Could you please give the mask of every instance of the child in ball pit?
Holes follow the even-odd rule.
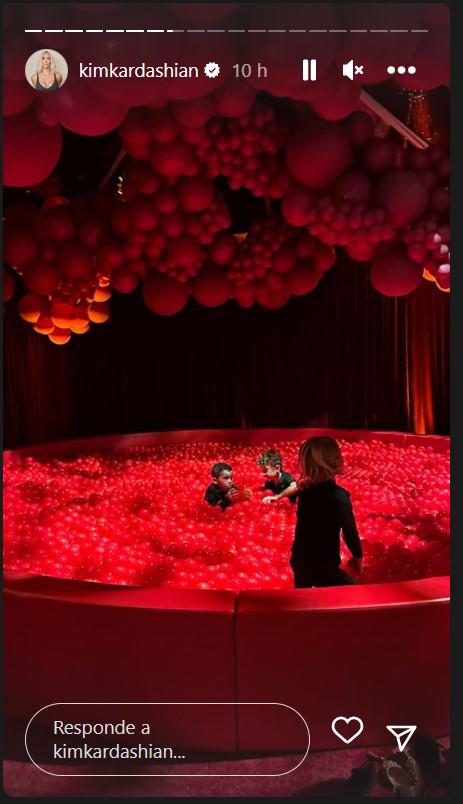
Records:
[[[355,584],[356,580],[349,574],[340,569],[340,531],[342,530],[344,540],[352,556],[348,564],[356,571],[360,571],[363,554],[349,493],[335,482],[335,476],[341,471],[343,464],[342,454],[336,441],[330,437],[322,436],[308,439],[301,447],[299,453],[299,466],[302,476],[299,482],[299,489],[296,527],[290,562],[293,570],[296,589],[314,586],[330,586]]]
[[[224,512],[228,507],[241,501],[250,499],[252,493],[250,489],[246,488],[240,490],[233,482],[233,468],[227,464],[222,462],[218,462],[213,465],[211,471],[213,480],[206,490],[204,499],[212,506],[219,505]]]
[[[257,463],[260,467],[265,480],[264,488],[272,493],[263,498],[264,503],[274,502],[287,497],[292,503],[296,502],[298,490],[296,481],[291,474],[283,471],[283,463],[281,455],[276,449],[264,451],[257,460]]]

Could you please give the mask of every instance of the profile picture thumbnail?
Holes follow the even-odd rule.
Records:
[[[51,93],[57,90],[63,86],[68,76],[68,66],[66,60],[62,54],[52,49],[42,49],[36,51],[28,58],[25,68],[25,73],[28,83],[36,90],[40,92]]]

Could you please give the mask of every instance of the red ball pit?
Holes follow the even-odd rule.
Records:
[[[404,580],[370,583],[348,588],[292,590],[284,550],[278,566],[267,569],[260,582],[252,581],[249,568],[232,563],[236,576],[232,584],[224,571],[216,584],[210,581],[222,569],[206,561],[192,573],[162,575],[148,580],[117,578],[117,573],[87,581],[45,577],[22,577],[18,563],[5,580],[6,714],[13,719],[26,722],[37,709],[55,701],[277,701],[295,707],[309,723],[313,750],[340,746],[329,727],[334,716],[356,714],[364,719],[365,729],[356,744],[373,745],[391,741],[384,725],[393,722],[414,723],[438,736],[448,732],[449,582],[445,572],[429,577],[431,564],[421,564],[421,577],[411,574]],[[262,444],[284,446],[325,430],[188,431],[103,437],[43,445],[5,453],[5,476],[39,459],[68,461],[72,455],[94,453],[139,455],[154,448],[165,450],[220,443],[223,448],[250,450],[257,455]],[[300,732],[272,721],[273,707],[261,708],[268,716],[249,719],[250,707],[226,707],[230,714],[220,718],[213,711],[198,735],[186,721],[183,725],[164,708],[165,726],[187,750],[235,751],[300,750]],[[448,451],[448,438],[359,431],[329,431],[339,439],[360,449],[380,450],[385,444],[425,458],[438,467]],[[440,547],[430,519],[419,521],[420,535],[412,535],[413,521],[408,522],[410,546],[422,540],[431,545],[430,556]],[[398,515],[396,498],[387,498],[382,521],[386,530]],[[201,508],[210,519],[206,537],[216,524],[222,535],[226,514]],[[293,512],[286,502],[270,516],[286,518],[285,540]],[[268,515],[256,493],[252,501],[230,513],[242,516],[247,506],[259,507],[261,518]],[[41,504],[31,486],[26,487],[32,506]],[[348,468],[343,484],[352,489],[353,473]],[[189,562],[174,552],[169,563]],[[365,548],[376,561],[373,539]],[[259,553],[266,566],[274,553]],[[363,503],[353,498],[361,520]],[[221,556],[222,568],[227,568],[227,554]],[[396,561],[390,570],[401,577]],[[362,478],[362,465],[357,465],[357,479]],[[323,696],[324,687],[337,692]],[[86,465],[81,466],[84,489]],[[374,487],[369,498],[374,507]]]

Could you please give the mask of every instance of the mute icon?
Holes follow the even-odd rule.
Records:
[[[342,75],[349,78],[350,80],[354,80],[354,75],[363,75],[363,65],[354,65],[354,61],[350,59],[350,61],[342,65]]]

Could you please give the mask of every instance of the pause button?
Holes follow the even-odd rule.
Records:
[[[316,59],[304,59],[302,64],[303,68],[303,81],[315,81],[317,76],[316,75]]]

